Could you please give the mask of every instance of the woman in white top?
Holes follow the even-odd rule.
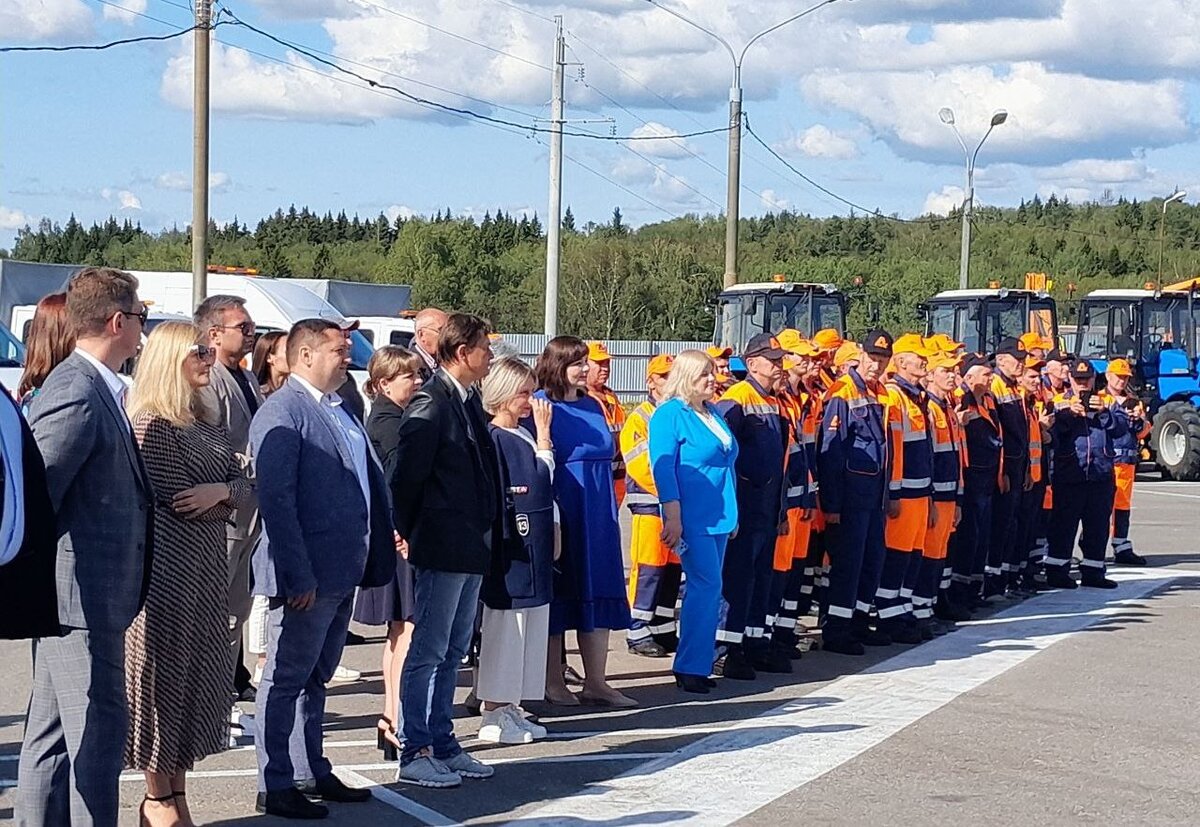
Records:
[[[482,628],[476,693],[483,706],[480,740],[496,743],[515,744],[528,743],[547,734],[545,729],[527,720],[520,706],[522,700],[540,700],[544,696],[547,661],[548,624],[558,535],[552,480],[555,462],[550,435],[552,407],[549,401],[531,398],[536,386],[533,371],[517,358],[506,358],[493,365],[482,385],[482,406],[493,416],[489,430],[497,450],[505,502],[503,539],[482,584]],[[535,436],[519,423],[532,415]]]

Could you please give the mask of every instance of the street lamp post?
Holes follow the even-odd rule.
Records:
[[[1157,286],[1160,290],[1162,286],[1163,272],[1164,245],[1165,217],[1168,204],[1181,200],[1186,197],[1186,192],[1181,190],[1177,190],[1164,200],[1162,206],[1162,213],[1159,228],[1159,249]]]
[[[1007,118],[1007,112],[1001,108],[992,115],[989,127],[972,154],[957,127],[953,110],[944,106],[938,113],[941,121],[951,127],[963,150],[966,162],[966,189],[962,214],[962,224],[959,285],[960,289],[967,289],[969,268],[971,221],[973,210],[973,179],[976,160],[980,150],[994,128],[1004,123]]]
[[[742,108],[741,70],[744,57],[751,46],[765,36],[837,0],[824,0],[752,36],[738,54],[734,48],[725,38],[690,19],[681,13],[654,0],[645,0],[650,4],[670,14],[688,25],[718,41],[727,51],[731,59],[733,71],[730,91],[729,120],[726,231],[724,285],[727,289],[738,282],[737,269],[740,177],[740,155]]]

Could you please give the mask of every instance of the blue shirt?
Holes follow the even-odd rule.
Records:
[[[728,534],[737,526],[739,517],[736,490],[735,464],[738,454],[738,446],[724,420],[713,405],[705,402],[705,407],[712,419],[707,423],[696,410],[677,398],[660,404],[649,422],[649,448],[653,475],[660,502],[679,502],[684,531],[715,535]],[[712,429],[713,424],[727,432],[730,438],[721,441]]]

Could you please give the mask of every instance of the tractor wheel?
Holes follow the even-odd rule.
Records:
[[[1164,478],[1180,481],[1200,481],[1200,412],[1190,402],[1174,401],[1162,405],[1154,419],[1151,440],[1159,467],[1163,469]]]

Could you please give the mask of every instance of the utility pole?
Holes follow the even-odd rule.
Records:
[[[560,273],[562,180],[562,157],[564,105],[565,48],[561,16],[555,16],[556,32],[552,86],[551,127],[549,173],[549,205],[548,209],[544,330],[548,337],[557,336],[559,277]]]
[[[730,90],[730,109],[728,151],[725,263],[723,282],[724,288],[729,288],[737,284],[739,212],[740,173],[741,113],[742,94],[740,61],[735,66],[734,83]]]
[[[207,296],[207,243],[209,211],[209,122],[210,80],[209,55],[211,31],[212,0],[195,0],[194,65],[194,102],[193,106],[194,124],[192,231],[192,256],[193,306],[198,307]]]

